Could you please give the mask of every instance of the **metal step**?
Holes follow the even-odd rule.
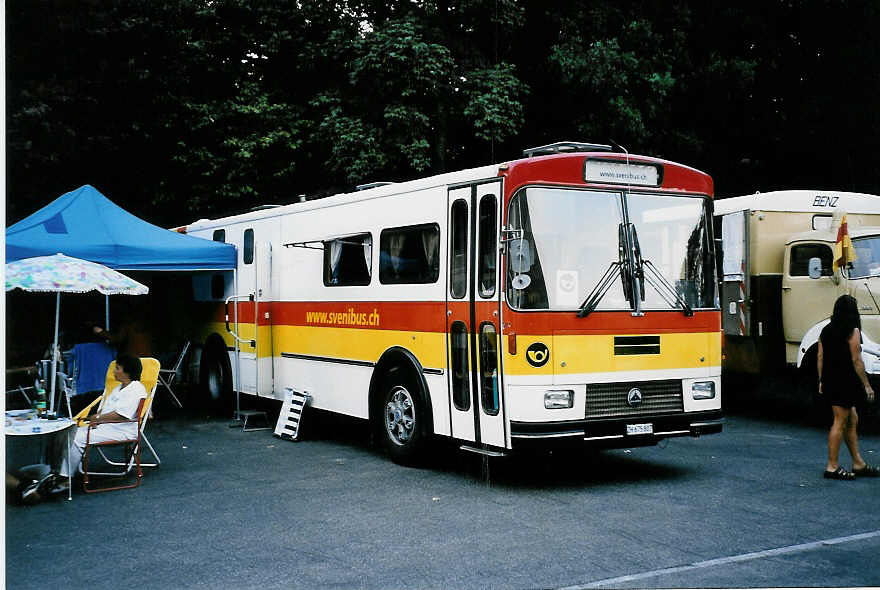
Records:
[[[486,456],[493,457],[502,457],[507,456],[508,452],[494,450],[466,445],[461,445],[459,449],[466,451]]]
[[[274,432],[275,436],[289,440],[294,441],[298,440],[300,426],[305,408],[309,404],[311,397],[306,391],[298,392],[290,388],[285,388],[285,393],[283,405]]]
[[[266,412],[258,410],[244,410],[235,412],[235,421],[229,425],[232,429],[241,425],[242,432],[248,432],[271,429]],[[248,423],[251,418],[260,418],[265,425],[266,426],[252,427],[248,427]]]

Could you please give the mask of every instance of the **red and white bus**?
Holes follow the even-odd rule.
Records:
[[[355,192],[260,209],[222,219],[200,220],[185,228],[190,234],[236,244],[239,252],[237,272],[194,278],[195,299],[206,309],[201,342],[201,373],[214,396],[232,390],[282,400],[285,390],[308,391],[314,408],[370,420],[395,462],[415,461],[431,436],[452,437],[467,449],[494,455],[536,444],[577,443],[616,447],[649,445],[670,437],[721,432],[722,424],[720,389],[720,314],[712,237],[712,179],[704,173],[674,162],[615,152],[607,146],[566,142],[525,151],[523,159],[400,183],[383,183]]]

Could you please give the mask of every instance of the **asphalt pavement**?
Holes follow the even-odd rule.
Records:
[[[141,487],[131,490],[58,497],[32,507],[6,506],[6,582],[9,589],[82,588],[255,588],[476,589],[492,588],[880,586],[880,480],[832,481],[821,478],[826,452],[826,430],[791,413],[768,415],[751,404],[728,415],[724,433],[696,439],[674,439],[655,447],[596,452],[571,452],[486,459],[443,445],[424,469],[397,467],[368,442],[368,429],[360,422],[313,413],[306,416],[304,441],[296,443],[274,437],[271,431],[242,432],[226,419],[170,415],[150,422],[147,433],[162,459],[161,467],[147,470]],[[873,428],[860,439],[864,456],[880,465],[880,434]]]

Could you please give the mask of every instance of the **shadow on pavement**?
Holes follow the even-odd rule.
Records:
[[[821,429],[829,429],[832,419],[831,407],[820,397],[815,398],[796,371],[792,369],[773,375],[755,376],[726,374],[722,378],[722,396],[725,414],[729,416],[742,416],[782,422]],[[860,432],[875,434],[880,432],[880,414],[877,403],[869,405],[865,404],[858,406]]]

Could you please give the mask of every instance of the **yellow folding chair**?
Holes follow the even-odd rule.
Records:
[[[84,476],[84,488],[87,492],[112,490],[137,487],[142,477],[142,467],[156,467],[162,462],[143,431],[149,416],[156,390],[160,365],[158,360],[149,357],[140,359],[143,368],[140,380],[147,392],[147,397],[142,400],[138,409],[138,419],[119,422],[136,422],[138,425],[136,437],[132,439],[116,440],[97,443],[87,443],[79,470]],[[92,408],[97,404],[99,413],[108,395],[119,384],[114,377],[115,361],[109,365],[105,380],[105,390],[100,396],[74,417],[79,425],[86,425]],[[137,480],[130,485],[100,488],[89,487],[90,475],[114,476],[119,477],[126,475],[134,468],[137,468]],[[95,448],[107,464],[122,468],[116,471],[104,472],[88,470],[89,450]],[[122,446],[125,450],[125,458],[121,461],[114,461],[105,452],[105,447]],[[154,457],[155,463],[145,463],[141,461],[141,441]]]

